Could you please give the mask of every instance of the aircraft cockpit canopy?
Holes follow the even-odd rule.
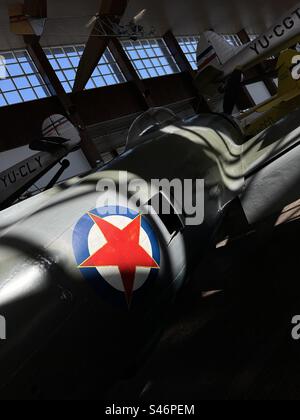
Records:
[[[128,133],[126,144],[126,150],[129,150],[147,140],[149,135],[157,131],[170,124],[175,123],[180,120],[179,119],[174,112],[167,108],[160,107],[158,108],[153,108],[147,111],[138,117],[136,119],[131,126]]]

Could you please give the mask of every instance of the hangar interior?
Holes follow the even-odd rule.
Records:
[[[124,15],[124,23],[141,10],[147,9],[146,28],[154,44],[121,40],[123,50],[127,53],[127,57],[109,49],[105,51],[106,56],[99,59],[93,69],[92,76],[82,82],[79,89],[73,90],[75,77],[81,56],[90,34],[86,24],[99,8],[99,1],[74,2],[50,0],[47,6],[47,18],[44,31],[39,43],[52,67],[40,69],[40,58],[30,54],[29,45],[25,39],[12,33],[9,26],[8,6],[11,2],[1,1],[1,37],[0,52],[6,58],[10,71],[8,80],[2,82],[0,102],[3,124],[2,131],[4,139],[1,143],[1,169],[11,166],[17,159],[28,157],[27,142],[39,134],[40,127],[37,122],[45,119],[50,109],[59,113],[66,112],[60,96],[68,94],[69,106],[75,106],[82,119],[90,139],[96,145],[99,159],[110,160],[114,151],[124,145],[129,127],[139,113],[150,107],[169,106],[182,116],[189,116],[198,111],[194,103],[197,99],[190,79],[197,68],[195,55],[200,34],[211,27],[238,48],[247,38],[260,33],[286,9],[278,2],[266,2],[262,18],[257,16],[257,4],[230,3],[226,10],[229,19],[224,17],[224,9],[222,1],[200,5],[191,1],[186,11],[181,2],[165,2],[130,1]],[[257,75],[258,81],[243,88],[238,101],[238,109],[248,109],[276,94],[276,81],[263,79]],[[78,152],[72,172],[66,173],[67,178],[90,169],[89,162]],[[54,91],[46,85],[49,78],[59,79],[59,84]],[[11,123],[17,116],[18,124],[15,131]],[[28,119],[26,115],[34,115],[34,120]],[[155,37],[150,33],[155,30]]]
[[[252,113],[275,98],[275,108],[288,103],[254,135],[238,138],[230,151],[231,158],[240,153],[246,162],[247,170],[242,197],[234,197],[211,246],[205,252],[187,287],[177,293],[174,305],[168,310],[166,326],[147,360],[111,383],[108,373],[100,387],[98,377],[85,373],[84,380],[91,383],[86,388],[66,393],[59,388],[58,397],[132,400],[299,399],[300,376],[297,340],[291,339],[292,319],[298,313],[300,289],[297,279],[297,249],[300,209],[300,200],[298,164],[300,101],[295,92],[280,102],[289,86],[281,74],[281,53],[289,48],[299,51],[300,29],[288,46],[284,44],[244,70],[242,80],[232,86],[230,80],[214,97],[200,90],[201,78],[198,47],[206,31],[214,32],[230,49],[234,57],[284,16],[283,30],[291,30],[286,12],[300,9],[296,0],[252,0],[208,1],[186,0],[63,0],[0,0],[0,170],[6,187],[17,183],[16,165],[25,161],[24,178],[31,171],[30,162],[37,150],[28,146],[45,135],[48,118],[54,115],[64,118],[75,126],[80,136],[80,145],[69,153],[67,166],[61,171],[62,157],[56,161],[9,203],[0,214],[0,253],[8,261],[1,246],[7,246],[10,226],[17,224],[13,208],[28,214],[27,204],[50,186],[66,192],[73,179],[115,164],[124,154],[126,143],[140,116],[155,109],[158,113],[168,109],[175,119],[188,120],[208,114],[203,130],[214,128],[217,112],[226,118],[252,118]],[[147,164],[137,152],[133,167],[151,166],[153,174],[161,152],[170,168],[176,161],[182,143],[174,141],[174,147],[150,150]],[[47,399],[52,392],[43,390],[32,379],[31,396],[22,393],[22,380],[7,390],[0,380],[3,395],[20,395],[26,398]],[[231,115],[225,117],[223,111],[223,98],[226,91],[233,100]],[[28,370],[30,378],[48,359],[41,356]],[[231,182],[238,182],[238,169],[234,159],[230,164]],[[0,266],[0,316],[2,311],[1,286],[8,278]],[[200,235],[191,245],[196,250],[208,239]],[[278,143],[263,162],[262,154],[276,139]],[[2,352],[0,342],[0,366],[6,365],[7,349]],[[62,225],[58,206],[52,222]],[[218,140],[213,138],[209,147],[214,149]],[[64,211],[73,210],[70,199]],[[41,208],[36,206],[38,225]],[[233,131],[232,126],[224,131],[224,136]],[[74,382],[84,377],[74,373]],[[120,167],[126,170],[126,156]],[[199,158],[199,166],[207,164]]]

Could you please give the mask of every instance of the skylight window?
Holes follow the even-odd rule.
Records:
[[[180,72],[174,58],[165,43],[163,39],[148,39],[150,40],[130,41],[124,41],[123,46],[127,55],[133,64],[140,78],[144,79],[168,75]]]
[[[20,51],[13,51],[1,53],[1,62],[5,67],[5,77],[0,79],[0,107],[45,98],[51,96],[46,84],[39,73],[27,51],[25,49]]]
[[[74,46],[66,46],[54,48],[45,48],[44,50],[50,62],[65,90],[68,93],[72,92],[76,76],[76,74],[85,46],[83,45],[76,45]],[[93,89],[105,86],[109,86],[127,82],[109,49],[106,50],[102,57],[91,78],[84,89]]]
[[[190,37],[178,37],[177,39],[179,44],[186,56],[189,62],[194,70],[197,70],[197,66],[196,53],[200,37],[194,36]]]

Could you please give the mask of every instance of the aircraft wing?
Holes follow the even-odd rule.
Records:
[[[286,94],[282,95],[281,96],[277,95],[270,99],[260,104],[246,112],[241,115],[241,118],[247,117],[253,113],[263,113],[267,112],[276,107],[280,106],[282,103],[291,101],[292,100],[300,95],[300,91],[296,91],[292,92],[287,92]],[[299,105],[300,103],[300,96],[299,98]]]
[[[271,127],[249,140],[242,146],[242,151],[244,172],[244,176],[246,177],[253,172],[258,171],[261,166],[264,165],[280,156],[289,150],[299,146],[300,142],[300,127],[299,125],[300,111],[296,109],[296,111],[286,116]]]
[[[267,112],[272,108],[280,106],[282,103],[287,102],[288,102],[299,96],[299,106],[300,104],[300,92],[296,92],[289,92],[282,96],[278,97],[278,96],[274,98],[267,104],[259,106],[256,108],[256,112],[262,113]]]
[[[300,136],[300,129],[299,125],[300,115],[300,111],[298,110],[275,123],[276,124],[258,135],[245,144],[243,148],[243,159],[245,171],[245,188],[240,197],[243,208],[248,221],[252,224],[260,222],[271,215],[275,215],[275,224],[277,214],[288,205],[299,199],[300,195],[299,180]]]

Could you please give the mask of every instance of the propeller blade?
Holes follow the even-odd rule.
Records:
[[[86,28],[90,28],[97,20],[98,19],[98,15],[96,15],[92,17],[86,25]]]
[[[134,24],[136,24],[136,25],[144,19],[144,18],[147,13],[147,9],[144,9],[140,11],[133,19]]]

